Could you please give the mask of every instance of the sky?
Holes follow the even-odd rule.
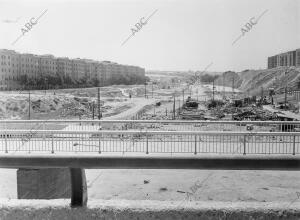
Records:
[[[247,69],[265,69],[267,65],[267,57],[280,53],[300,48],[300,0],[139,0],[7,0],[0,0],[0,28],[1,32],[0,43],[0,49],[11,49],[21,53],[46,54],[52,54],[57,57],[84,58],[99,60],[108,60],[122,64],[137,65],[149,70],[176,71],[202,71],[209,65],[208,71],[241,71]],[[25,28],[26,23],[33,21],[42,14],[44,15],[31,27]],[[153,13],[146,24],[145,20]],[[247,30],[246,24],[252,22]],[[12,43],[20,36],[16,43]],[[122,44],[130,36],[129,40]],[[145,24],[135,25],[142,22]],[[241,36],[234,44],[232,43]]]

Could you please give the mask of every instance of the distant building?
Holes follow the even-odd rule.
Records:
[[[72,70],[73,78],[76,80],[80,80],[86,76],[85,73],[85,64],[84,60],[77,58],[78,59],[73,59],[72,62]]]
[[[40,66],[41,68],[40,61],[41,63],[40,57],[32,54],[20,54],[19,57],[20,57],[19,62],[20,60],[20,76],[26,76],[28,79],[33,78],[37,78],[41,72]]]
[[[42,77],[46,75],[56,75],[57,71],[57,67],[56,58],[52,55],[41,55],[43,56],[39,56],[40,60],[40,69],[41,75]]]
[[[275,56],[268,57],[268,69],[274,68],[282,66],[300,66],[300,49],[296,49],[296,50],[283,53],[275,55]]]
[[[12,50],[0,49],[0,90],[10,90],[24,88],[27,84],[37,88],[40,88],[46,85],[47,81],[52,80],[51,76],[55,77],[59,76],[64,84],[73,83],[88,83],[102,86],[114,84],[116,79],[121,79],[120,75],[133,77],[145,77],[145,69],[139,67],[124,65],[108,61],[96,61],[89,59],[70,59],[66,57],[61,57],[57,58],[52,55],[36,55],[27,53],[23,54],[18,53]],[[38,83],[44,81],[45,85],[37,85]]]
[[[16,80],[19,80],[20,76],[20,55],[14,51],[12,50],[1,49],[0,52],[0,89],[3,90],[8,90],[18,86],[15,83]]]
[[[62,58],[57,58],[57,62],[56,60],[57,66],[57,71],[58,75],[64,78],[72,78],[72,60],[68,59],[70,58],[64,57]]]

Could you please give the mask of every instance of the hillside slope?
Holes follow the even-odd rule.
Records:
[[[222,75],[216,80],[216,84],[219,85],[232,86],[232,82],[234,77],[234,87],[246,92],[248,92],[253,95],[257,95],[261,93],[262,87],[265,92],[269,88],[273,88],[277,91],[283,91],[287,84],[289,90],[299,90],[300,86],[299,81],[300,83],[300,67],[291,67],[288,69],[285,67],[278,67],[278,68],[259,70],[248,70],[241,72],[236,73],[234,72],[226,72]]]

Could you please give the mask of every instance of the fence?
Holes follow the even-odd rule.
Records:
[[[108,130],[142,130],[153,131],[157,130],[162,131],[247,131],[247,125],[252,125],[254,132],[268,132],[272,131],[277,132],[291,132],[300,130],[300,121],[211,121],[195,120],[191,121],[171,120],[43,120],[0,120],[0,130],[12,129],[33,130],[70,130],[87,131]]]
[[[289,154],[294,155],[300,153],[300,133],[296,132],[221,132],[199,131],[103,131],[73,131],[51,130],[39,130],[32,132],[28,132],[28,130],[0,130],[0,151],[7,153],[25,152],[54,153],[63,153],[67,152],[74,153],[78,152],[95,153],[150,154],[158,153],[181,154],[245,154]]]

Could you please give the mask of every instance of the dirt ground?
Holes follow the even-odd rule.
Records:
[[[107,169],[105,170],[91,169],[86,171],[88,191],[89,199],[98,199],[113,200],[117,199],[138,200],[144,200],[179,201],[188,202],[189,200],[196,201],[224,201],[228,202],[245,201],[268,202],[291,202],[299,199],[300,191],[300,171],[225,171],[195,170],[114,170]],[[17,197],[16,174],[16,169],[0,169],[0,198],[4,198],[13,199]],[[186,192],[190,192],[189,197]]]

